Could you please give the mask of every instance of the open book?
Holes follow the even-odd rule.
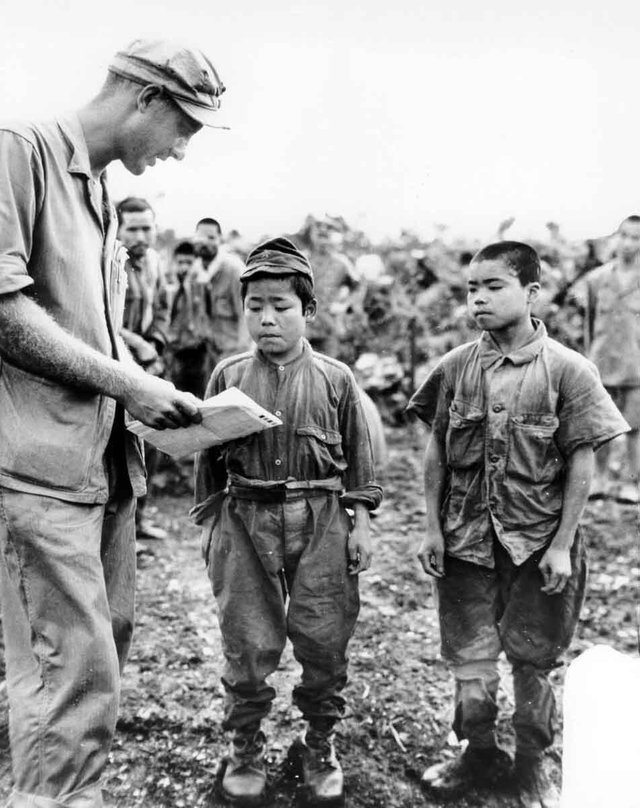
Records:
[[[179,428],[161,430],[155,429],[135,420],[128,424],[127,428],[138,436],[172,457],[182,457],[203,449],[276,426],[281,425],[282,421],[260,406],[250,397],[235,387],[230,387],[217,395],[203,401],[199,408],[203,417],[201,423]]]

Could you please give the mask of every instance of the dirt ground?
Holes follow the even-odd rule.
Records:
[[[389,431],[390,458],[384,477],[386,500],[373,524],[376,554],[372,569],[361,578],[362,613],[351,651],[351,680],[346,692],[349,708],[336,742],[345,769],[349,808],[405,808],[441,805],[420,789],[420,776],[426,765],[457,753],[450,735],[451,682],[441,659],[431,587],[414,558],[425,516],[421,487],[422,430],[418,426]],[[138,575],[138,611],[136,637],[124,679],[120,719],[105,786],[117,808],[189,808],[224,805],[215,791],[216,768],[228,744],[219,729],[223,699],[220,676],[222,658],[214,605],[200,552],[198,531],[188,521],[189,494],[166,490],[155,496],[156,520],[170,531],[170,539],[152,544],[156,556],[143,558]],[[590,590],[570,656],[596,643],[606,643],[622,651],[635,652],[638,642],[634,611],[640,578],[636,508],[606,501],[590,504],[585,521],[591,556]],[[297,665],[288,650],[273,681],[279,695],[266,725],[270,778],[273,784],[269,806],[294,806],[301,802],[301,789],[285,775],[282,760],[302,726],[290,703],[290,690],[297,677]],[[447,804],[456,808],[505,808],[516,805],[512,795],[480,792]],[[512,706],[512,694],[506,665],[501,700],[500,734],[507,745],[512,744],[508,717]],[[10,776],[6,750],[0,769],[0,800],[10,791]],[[560,736],[546,760],[553,777],[559,780]],[[560,698],[563,670],[553,677]]]

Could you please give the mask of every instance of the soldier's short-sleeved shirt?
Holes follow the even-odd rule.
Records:
[[[105,174],[94,180],[81,123],[75,114],[48,122],[0,125],[0,296],[21,292],[40,304],[62,329],[106,356],[118,358],[117,336],[122,325],[126,285],[126,251],[116,243],[117,217],[109,197]],[[93,393],[30,373],[0,357],[0,486],[81,503],[105,502],[109,496],[104,458],[116,418],[116,401],[111,397]],[[145,491],[143,463],[138,439],[127,431],[122,437],[133,494],[140,497]]]
[[[448,555],[493,568],[493,538],[495,534],[516,564],[520,564],[550,541],[558,527],[563,507],[563,484],[567,459],[577,447],[587,444],[595,448],[630,429],[600,381],[597,369],[588,359],[548,337],[544,324],[534,319],[535,332],[527,344],[508,354],[502,354],[489,332],[445,355],[413,396],[407,408],[427,424],[446,449],[447,476],[440,517]]]

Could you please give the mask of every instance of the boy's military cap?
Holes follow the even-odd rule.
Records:
[[[306,277],[313,283],[313,272],[307,257],[290,241],[283,236],[263,242],[253,249],[247,258],[245,271],[241,274],[241,280],[246,280],[258,273],[264,273],[276,275],[294,275],[298,274]]]

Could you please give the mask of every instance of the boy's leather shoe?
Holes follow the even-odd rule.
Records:
[[[226,798],[234,805],[247,806],[255,806],[262,805],[265,795],[267,778],[264,760],[264,752],[266,739],[264,733],[259,729],[252,728],[245,731],[235,731],[229,754],[225,762],[225,767],[221,782],[221,788]]]
[[[421,782],[424,787],[441,796],[454,796],[475,787],[495,786],[507,780],[512,764],[511,759],[507,752],[496,746],[487,748],[475,748],[469,746],[454,759],[431,766],[422,775]]]
[[[320,730],[311,727],[306,731],[302,760],[302,771],[304,783],[307,788],[310,802],[315,805],[341,805],[344,797],[344,780],[341,766],[337,758],[333,743],[333,732]]]
[[[556,808],[559,804],[559,794],[557,789],[545,772],[542,758],[537,756],[529,756],[516,753],[514,769],[514,779],[518,791],[519,805],[523,808]]]

